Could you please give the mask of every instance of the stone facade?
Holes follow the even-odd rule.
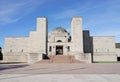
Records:
[[[47,18],[43,17],[39,17],[38,19],[37,17],[37,25],[36,23],[37,28],[36,31],[31,31],[29,37],[9,37],[5,38],[5,45],[3,51],[3,62],[24,62],[33,63],[42,60],[44,55],[48,56],[59,55],[64,55],[68,56],[70,55],[74,56],[77,60],[82,61],[87,63],[91,63],[93,61],[117,61],[117,57],[116,52],[115,45],[114,37],[110,36],[105,37],[105,36],[101,37],[91,36],[90,35],[88,30],[82,30],[82,17],[73,17],[71,23],[71,36],[64,28],[60,27],[55,28],[48,36],[48,25]]]
[[[103,36],[105,37],[101,36],[99,37],[95,37],[91,38],[93,39],[93,57],[94,61],[117,61],[116,53],[115,48],[115,44],[114,37],[111,36],[107,37]]]

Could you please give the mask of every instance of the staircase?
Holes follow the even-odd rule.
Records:
[[[70,57],[71,56],[58,55],[54,56],[52,56],[54,57],[50,59],[53,60],[50,62],[55,63],[71,63],[72,61]]]
[[[74,56],[70,56],[60,55],[56,55],[54,56],[50,56],[49,59],[45,59],[38,62],[36,63],[84,63],[80,61],[75,59]]]

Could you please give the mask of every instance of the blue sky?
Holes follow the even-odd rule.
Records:
[[[36,18],[39,17],[43,16],[48,18],[48,24],[49,24],[48,28],[49,32],[53,29],[58,26],[61,26],[65,28],[69,31],[70,31],[70,26],[71,18],[74,16],[82,16],[83,18],[83,29],[86,30],[90,30],[91,36],[115,36],[116,40],[116,42],[120,42],[120,0],[0,0],[0,46],[4,47],[4,41],[5,37],[10,36],[29,36],[29,31],[34,30],[36,30]]]

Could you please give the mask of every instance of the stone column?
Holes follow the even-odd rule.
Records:
[[[80,17],[74,17],[72,18],[71,27],[71,32],[72,36],[71,34],[72,38],[71,42],[73,43],[72,50],[74,52],[79,53],[83,53],[83,38],[82,25],[82,18]]]
[[[47,23],[48,25],[47,20],[47,19],[43,17],[39,17],[38,19],[37,17],[37,25],[36,23],[37,30],[32,32],[30,32],[30,38],[29,36],[30,41],[29,46],[30,44],[30,48],[29,52],[32,53],[36,53],[47,54],[47,44],[48,34],[47,33],[48,27]]]
[[[48,25],[47,18],[43,17],[39,18],[37,18],[37,31],[38,45],[37,45],[39,48],[39,50],[38,50],[40,53],[47,54],[47,46],[48,42],[47,44],[48,34]]]

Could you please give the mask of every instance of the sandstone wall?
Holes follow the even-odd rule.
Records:
[[[92,63],[92,57],[91,53],[88,53],[84,54],[77,54],[75,55],[75,59],[76,59],[82,62],[87,63]]]
[[[115,53],[115,44],[114,37],[93,37],[93,52],[96,53]]]
[[[37,18],[37,29],[36,31],[32,31],[30,32],[30,36],[28,37],[9,37],[5,38],[5,44],[3,52],[4,58],[3,56],[4,60],[2,61],[9,62],[34,62],[39,60],[43,60],[42,59],[43,54],[47,54],[47,37],[48,39],[47,34],[47,19],[43,17],[39,18]]]
[[[93,37],[93,61],[117,61],[117,58],[115,50],[115,44],[114,37],[109,37],[111,36],[107,37]]]
[[[28,40],[29,41],[28,37],[9,37],[5,38],[5,41],[4,52],[28,52],[28,47],[29,49],[28,44],[29,46],[28,42],[29,44]]]
[[[116,53],[117,57],[120,57],[120,48],[116,48]]]
[[[16,52],[4,52],[3,55],[4,53],[3,57],[3,61],[1,62],[28,62],[28,53]]]
[[[95,62],[98,61],[102,62],[100,61],[106,61],[104,62],[109,61],[115,61],[116,63],[117,59],[117,56],[113,55],[100,55],[102,56],[98,55],[94,55],[93,58],[94,63]]]

